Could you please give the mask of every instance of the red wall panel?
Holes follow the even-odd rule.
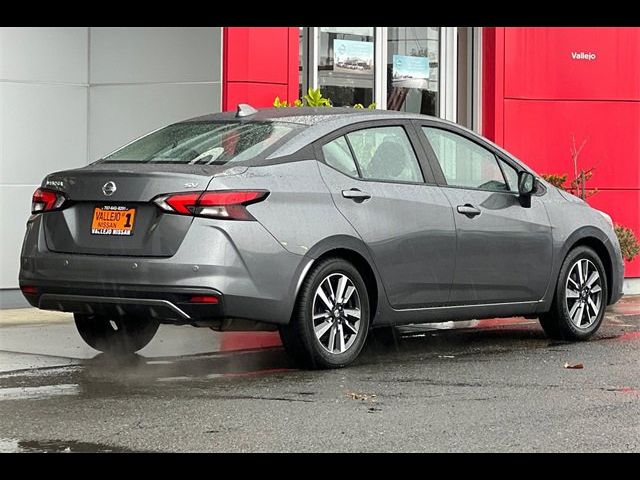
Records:
[[[504,63],[503,59],[504,47],[505,28],[501,27],[485,28],[483,34],[483,61],[482,74],[483,96],[482,100],[483,106],[482,110],[483,120],[483,135],[501,145],[503,144],[503,130],[504,120],[503,116],[504,98]]]
[[[640,236],[640,190],[608,190],[601,191],[588,198],[588,203],[592,206],[607,213],[612,217],[613,221],[634,229],[636,236]],[[625,262],[625,277],[640,277],[640,257],[636,257],[632,262]]]
[[[298,88],[298,27],[226,27],[224,31],[223,74],[223,110],[234,110],[238,103],[248,103],[256,107],[271,107],[275,96],[291,101],[297,98]]]
[[[513,98],[603,100],[640,100],[640,28],[609,28],[558,27],[554,28],[505,28],[504,56],[505,80],[505,98]],[[572,57],[572,54],[592,54],[591,60]]]
[[[506,99],[504,103],[504,144],[507,149],[541,174],[574,172],[570,152],[573,136],[578,147],[586,141],[578,159],[578,168],[596,167],[593,176],[587,185],[598,188],[627,188],[635,189],[640,188],[640,102],[614,102],[534,101]]]
[[[261,27],[245,28],[235,27],[229,28],[226,40],[228,57],[232,60],[227,65],[227,81],[278,83],[286,84],[288,80],[288,27]]]
[[[594,176],[588,185],[602,190],[588,200],[591,205],[609,213],[615,221],[629,227],[640,237],[640,28],[499,28],[484,28],[483,35],[483,134],[513,153],[540,173],[573,173],[570,151],[573,135],[578,146],[587,140],[579,158],[579,168],[595,167]],[[640,258],[627,265],[625,276],[630,277],[640,276]],[[592,60],[572,58],[571,52],[596,54]]]
[[[271,107],[276,96],[278,96],[282,99],[287,98],[287,85],[282,84],[249,83],[241,82],[231,82],[227,85],[226,94],[226,99],[229,106],[228,110],[234,110],[239,103],[248,103],[256,108]]]

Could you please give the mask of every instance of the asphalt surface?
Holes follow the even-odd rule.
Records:
[[[272,333],[220,334],[202,328],[162,326],[155,340],[138,355],[117,361],[85,347],[68,318],[58,316],[52,322],[38,316],[35,323],[7,320],[0,322],[0,452],[81,452],[180,451],[199,452],[299,451],[359,452],[364,451],[485,451],[640,452],[640,300],[618,303],[592,341],[575,344],[547,340],[535,320],[515,319],[466,323],[463,328],[405,327],[395,343],[371,338],[358,363],[349,368],[329,371],[302,371],[295,368]],[[583,369],[564,368],[582,363]]]

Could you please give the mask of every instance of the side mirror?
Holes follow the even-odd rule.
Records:
[[[518,191],[521,196],[530,196],[534,192],[535,188],[535,177],[530,173],[525,171],[519,172],[518,181]]]

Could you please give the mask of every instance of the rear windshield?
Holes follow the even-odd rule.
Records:
[[[296,124],[272,122],[188,122],[170,125],[147,135],[125,146],[104,158],[101,163],[141,162],[146,163],[169,163],[215,165],[240,162],[265,156],[282,143],[285,138],[302,127]]]

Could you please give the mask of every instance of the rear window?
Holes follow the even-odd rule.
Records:
[[[289,135],[304,127],[289,123],[267,122],[189,122],[170,125],[147,135],[121,148],[102,159],[103,163],[137,162],[146,163],[169,163],[215,165],[240,162],[265,156],[282,143]]]

